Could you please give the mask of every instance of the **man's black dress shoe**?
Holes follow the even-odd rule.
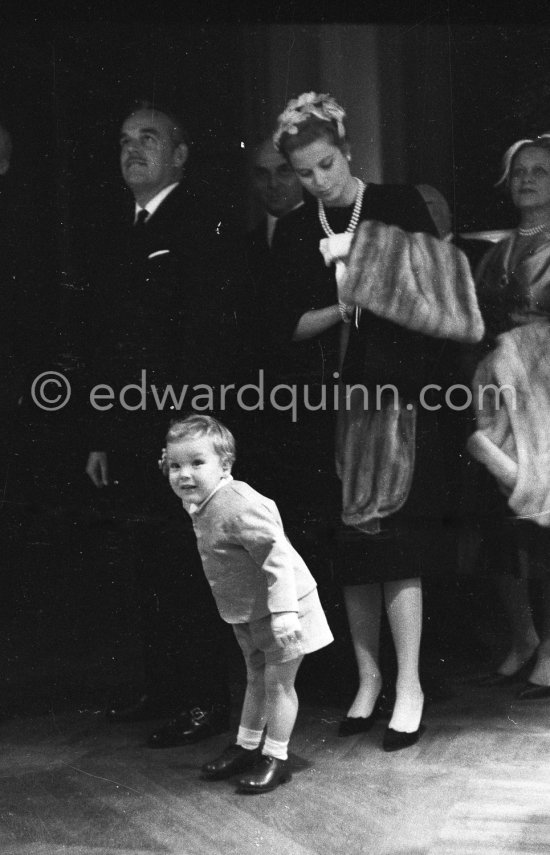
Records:
[[[260,748],[249,750],[237,744],[234,744],[227,747],[220,756],[202,766],[203,777],[209,780],[220,780],[231,777],[233,775],[250,769],[258,763],[262,756]]]
[[[416,731],[409,733],[395,730],[389,727],[385,731],[383,739],[383,750],[387,752],[391,752],[407,748],[415,744],[425,731],[425,727],[421,724]]]
[[[550,699],[550,686],[537,684],[527,681],[523,688],[520,691],[517,696],[517,700],[537,700]]]
[[[376,706],[372,713],[366,717],[351,717],[347,716],[339,723],[338,736],[345,737],[370,731],[378,716],[378,710]]]
[[[254,794],[267,792],[275,789],[278,785],[289,781],[292,777],[288,760],[282,760],[266,755],[262,755],[258,763],[251,769],[249,773],[238,780],[238,785],[237,792]]]
[[[154,697],[148,694],[143,694],[134,704],[123,706],[113,706],[106,711],[106,717],[108,721],[115,722],[133,722],[142,721],[158,717],[166,713],[166,704]]]
[[[195,707],[179,714],[149,736],[146,744],[152,748],[163,748],[193,744],[202,740],[223,732],[229,730],[229,707],[219,704],[215,704],[208,707]]]

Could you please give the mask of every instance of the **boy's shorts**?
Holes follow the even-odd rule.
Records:
[[[261,668],[265,663],[278,664],[292,660],[322,648],[334,640],[319,599],[317,588],[299,600],[298,616],[302,632],[302,639],[281,648],[277,643],[271,627],[271,616],[269,615],[248,623],[233,624],[233,630],[248,665],[255,669]]]

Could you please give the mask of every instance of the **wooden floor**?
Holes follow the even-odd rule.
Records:
[[[60,710],[5,719],[0,726],[0,852],[4,855],[235,855],[356,855],[538,855],[550,851],[550,702],[515,702],[513,689],[480,689],[463,677],[451,682],[453,697],[431,704],[425,715],[426,733],[415,747],[390,755],[380,749],[385,723],[381,720],[370,734],[343,739],[335,735],[341,707],[303,704],[292,744],[293,781],[264,796],[239,796],[231,782],[205,782],[199,778],[199,766],[226,745],[229,733],[188,748],[150,750],[143,743],[151,724],[108,725],[101,709],[64,704]]]
[[[323,593],[336,643],[305,661],[297,680],[302,703],[292,743],[293,781],[264,796],[239,796],[231,782],[208,783],[199,778],[200,765],[224,747],[235,731],[185,749],[151,750],[144,743],[155,722],[109,726],[102,711],[123,684],[131,696],[141,684],[140,661],[131,613],[118,607],[128,604],[128,580],[111,570],[113,548],[108,538],[98,554],[81,546],[82,538],[54,520],[37,517],[34,535],[28,538],[26,567],[20,568],[18,552],[6,564],[19,584],[19,612],[5,607],[0,622],[0,855],[395,855],[543,855],[550,852],[550,702],[515,702],[513,689],[480,689],[472,681],[488,660],[502,655],[504,635],[493,596],[479,586],[425,587],[425,659],[433,699],[425,712],[426,733],[415,747],[390,755],[381,750],[384,720],[365,736],[339,739],[336,728],[354,689],[353,657],[341,601]],[[242,684],[242,661],[233,662],[233,724],[236,728]]]

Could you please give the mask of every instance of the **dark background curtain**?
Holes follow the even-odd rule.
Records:
[[[436,185],[450,201],[459,230],[506,227],[513,213],[494,189],[502,153],[513,140],[550,128],[550,73],[547,68],[550,27],[491,24],[249,24],[133,25],[93,23],[51,26],[43,35],[20,28],[4,28],[0,36],[0,116],[14,136],[13,170],[24,194],[46,211],[56,238],[45,249],[61,268],[68,264],[76,229],[89,205],[101,207],[107,217],[124,192],[118,170],[118,133],[124,104],[133,96],[155,97],[182,105],[194,143],[189,172],[218,191],[221,209],[239,225],[246,227],[256,213],[248,182],[246,147],[269,132],[288,98],[310,89],[329,91],[347,108],[355,169],[371,180],[424,182]]]
[[[147,24],[105,20],[34,28],[4,26],[0,33],[0,120],[13,134],[14,152],[10,179],[17,187],[17,204],[32,211],[27,232],[21,238],[38,273],[33,299],[39,302],[42,323],[61,333],[67,321],[67,298],[82,288],[82,239],[89,218],[111,218],[127,194],[119,174],[118,137],[126,101],[137,96],[175,102],[187,117],[193,144],[188,170],[189,179],[218,196],[221,218],[239,232],[249,228],[258,213],[250,185],[249,149],[269,133],[287,99],[307,90],[329,91],[348,109],[354,171],[367,180],[434,184],[449,199],[457,231],[511,227],[515,217],[507,200],[495,188],[502,152],[516,139],[550,130],[550,26],[453,22],[447,19],[372,23],[214,23]],[[89,637],[73,627],[83,620],[90,633],[114,600],[110,618],[127,595],[126,580],[109,578],[109,543],[102,568],[88,566],[98,542],[97,531],[87,542],[74,511],[74,497],[87,507],[94,497],[83,473],[86,449],[81,445],[81,428],[87,412],[71,410],[58,414],[25,413],[24,424],[16,423],[16,439],[27,436],[19,457],[6,455],[10,476],[4,480],[2,512],[25,505],[26,545],[28,555],[23,564],[19,547],[3,550],[4,578],[13,577],[38,647],[54,635]],[[20,621],[20,612],[10,613],[10,596],[3,600],[5,619]]]

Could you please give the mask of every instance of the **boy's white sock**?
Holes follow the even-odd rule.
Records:
[[[288,747],[289,741],[277,741],[267,736],[262,750],[263,755],[271,756],[281,760],[285,760],[288,759]]]
[[[239,726],[236,743],[247,750],[253,750],[259,747],[263,734],[263,730],[254,730]]]

